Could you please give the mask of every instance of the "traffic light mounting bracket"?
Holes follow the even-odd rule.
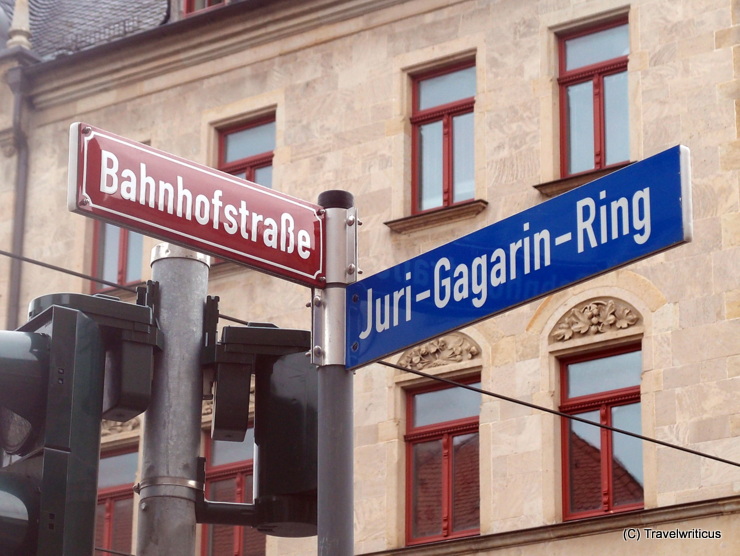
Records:
[[[208,297],[204,318],[203,362],[205,387],[204,399],[212,396],[214,402],[212,428],[212,439],[242,442],[249,424],[249,403],[252,375],[256,376],[255,397],[256,413],[264,415],[264,423],[257,417],[255,423],[255,438],[267,439],[270,434],[271,413],[276,411],[275,386],[271,381],[276,363],[285,356],[305,357],[305,367],[310,366],[310,361],[304,353],[310,349],[312,335],[306,330],[282,329],[270,323],[249,323],[245,326],[228,326],[223,328],[220,342],[215,342],[218,317],[218,297]],[[306,445],[313,445],[313,463],[301,460],[298,465],[307,466],[311,472],[287,481],[296,492],[283,492],[275,488],[275,476],[258,471],[260,452],[255,465],[255,504],[206,500],[204,488],[196,492],[195,514],[197,523],[237,525],[253,527],[265,533],[280,536],[309,536],[315,534],[316,503],[315,492],[315,429],[312,441],[294,439],[304,450]],[[292,396],[288,402],[293,408],[315,413],[315,402],[306,405],[307,389]],[[283,381],[302,380],[315,384],[315,378],[305,377],[305,369],[279,371]],[[205,458],[198,458],[196,483],[205,486]],[[308,385],[300,383],[297,390]]]

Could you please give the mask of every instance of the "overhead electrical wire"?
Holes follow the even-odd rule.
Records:
[[[0,255],[6,256],[10,258],[16,259],[21,261],[66,274],[85,279],[111,287],[131,292],[136,294],[136,289],[134,288],[123,286],[114,282],[91,276],[68,269],[26,257],[2,250],[0,250]]]
[[[688,448],[625,430],[594,422],[569,414],[485,390],[449,379],[384,361],[378,361],[379,364],[429,379],[470,390],[481,394],[526,407],[608,430],[669,448],[730,465],[740,468],[740,463]],[[95,282],[130,292],[136,293],[136,289],[74,271],[8,252],[0,249],[0,255],[18,259],[24,262]],[[247,321],[219,313],[219,318],[241,324],[248,325]]]
[[[592,421],[535,404],[479,388],[443,377],[430,374],[417,370],[383,361],[378,361],[379,364],[426,378],[462,388],[488,396],[527,407],[533,409],[594,426],[656,444],[720,462],[734,466],[740,467],[740,463],[708,454],[625,430]]]
[[[20,260],[20,261],[39,266],[55,271],[105,285],[109,287],[114,288],[136,294],[137,292],[136,288],[126,286],[89,275],[33,259],[2,250],[0,250],[0,255]],[[223,314],[219,314],[219,318],[241,324],[247,325],[249,322]]]

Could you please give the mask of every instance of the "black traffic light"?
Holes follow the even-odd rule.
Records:
[[[162,341],[153,320],[151,307],[128,304],[109,298],[76,294],[55,294],[39,298],[31,303],[29,322],[14,331],[0,331],[0,443],[3,467],[0,471],[0,556],[75,556],[93,554],[101,419],[126,420],[146,409],[150,388],[154,347]]]
[[[211,349],[211,366],[215,367],[214,408],[212,435],[214,439],[242,441],[248,426],[251,375],[255,377],[254,401],[255,405],[254,426],[255,442],[254,485],[254,504],[229,503],[208,501],[201,492],[196,503],[196,518],[198,522],[250,526],[270,535],[289,537],[316,535],[317,503],[317,437],[318,381],[317,372],[306,353],[310,347],[310,331],[281,329],[269,324],[253,323],[246,327],[223,327],[221,341]],[[199,482],[205,480],[204,461],[201,461]]]
[[[0,551],[3,556],[91,554],[93,549],[93,528],[97,495],[97,476],[102,406],[104,351],[100,329],[96,322],[77,310],[61,307],[53,307],[17,331],[0,334],[0,349],[3,353],[0,371],[0,402],[2,406],[1,441],[5,452],[21,458],[2,469],[0,479]]]

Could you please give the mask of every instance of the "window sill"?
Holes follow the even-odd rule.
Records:
[[[477,199],[457,204],[452,206],[388,221],[384,223],[394,232],[399,233],[409,233],[452,222],[474,217],[487,208],[488,202],[484,200]]]
[[[532,186],[546,197],[551,198],[593,181],[630,165],[633,162],[628,162],[615,165],[605,169],[596,170],[583,173],[577,175],[559,179]]]

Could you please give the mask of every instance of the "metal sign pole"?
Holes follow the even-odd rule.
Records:
[[[319,556],[350,556],[354,553],[353,468],[353,374],[347,371],[345,364],[346,310],[346,285],[356,280],[357,230],[358,223],[352,195],[344,191],[328,191],[320,194],[318,202],[325,210],[326,236],[326,287],[313,293],[313,338],[312,361],[318,365],[318,552]]]
[[[152,252],[152,278],[159,283],[158,321],[165,336],[164,348],[160,357],[155,363],[151,401],[145,415],[141,480],[137,488],[140,494],[138,517],[137,556],[181,556],[195,553],[195,495],[200,486],[195,481],[200,442],[202,389],[202,381],[200,364],[204,307],[208,283],[209,257],[167,243],[157,245]]]

